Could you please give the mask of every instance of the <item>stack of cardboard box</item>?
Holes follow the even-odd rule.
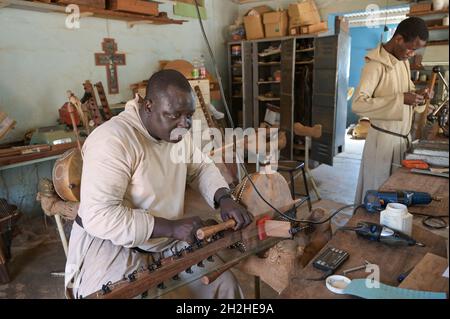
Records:
[[[259,6],[252,9],[245,15],[244,20],[247,41],[248,40],[267,38],[280,37],[288,35],[288,16],[287,11],[273,11],[270,7],[266,6]]]
[[[314,1],[312,0],[303,0],[302,2],[290,4],[288,10],[290,23],[289,26],[289,34],[292,35],[309,34],[313,34],[326,31],[328,31],[327,22],[322,22],[320,16],[319,12]]]
[[[270,7],[266,6],[259,6],[252,9],[245,15],[244,19],[244,23],[246,34],[247,41],[248,40],[261,39],[265,37],[264,27],[263,22],[263,14],[274,11]]]

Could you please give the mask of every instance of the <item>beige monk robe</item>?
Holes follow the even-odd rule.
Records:
[[[403,93],[415,91],[415,87],[411,80],[409,61],[402,61],[398,60],[380,45],[368,53],[366,57],[366,64],[362,70],[360,84],[354,95],[352,109],[356,114],[370,118],[371,123],[380,128],[404,135],[409,134],[415,112],[423,112],[426,106],[414,107],[405,105]],[[395,136],[376,130],[370,127],[364,148],[355,198],[355,204],[362,203],[366,191],[372,189],[376,190],[387,180],[394,170],[401,166],[401,161],[407,148],[407,142],[405,138]]]
[[[199,191],[211,207],[214,207],[214,194],[220,188],[229,187],[214,164],[207,163],[208,158],[198,149],[192,149],[192,140],[189,133],[177,144],[159,141],[150,136],[140,120],[137,98],[127,103],[125,111],[94,130],[84,144],[82,153],[84,158],[83,166],[79,215],[82,220],[83,228],[74,223],[70,239],[66,266],[65,281],[66,288],[73,288],[75,297],[86,296],[98,290],[109,281],[116,282],[141,267],[148,265],[149,256],[130,249],[137,246],[153,252],[162,251],[176,242],[172,239],[162,238],[150,239],[154,225],[154,216],[163,217],[172,220],[182,218],[183,213],[186,183]],[[217,295],[228,297],[234,296],[236,282],[229,279],[229,284],[219,286],[232,292],[219,294],[215,291],[207,291],[206,297]],[[188,150],[184,153],[187,158],[196,159],[198,163],[180,163],[181,146]]]

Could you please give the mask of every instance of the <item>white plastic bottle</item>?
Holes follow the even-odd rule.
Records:
[[[398,203],[389,203],[385,209],[380,214],[380,224],[384,225],[390,228],[397,230],[410,236],[412,235],[412,231],[413,215],[409,213],[407,208],[405,205]]]
[[[198,60],[199,62],[199,66],[198,64],[199,70],[199,75],[200,79],[205,79],[206,77],[206,72],[205,59],[203,55],[201,55],[200,59]]]
[[[198,79],[200,77],[199,62],[197,58],[196,57],[193,61],[193,65],[192,76],[193,79]]]

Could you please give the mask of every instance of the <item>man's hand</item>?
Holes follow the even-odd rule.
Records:
[[[244,228],[249,225],[252,221],[252,217],[244,207],[240,205],[230,198],[223,198],[220,203],[221,213],[221,217],[223,221],[227,221],[228,219],[233,218],[236,222],[236,226],[234,227],[234,231],[239,229]]]
[[[426,88],[424,89],[418,90],[417,89],[415,93],[423,96],[425,100],[426,99],[433,99],[434,95],[434,90],[431,90],[430,92],[430,88]]]
[[[404,93],[404,104],[409,105],[416,105],[423,104],[424,100],[424,96],[413,92],[406,92],[408,93]]]
[[[195,234],[197,230],[203,226],[203,222],[199,217],[195,216],[195,217],[186,218],[177,220],[168,220],[163,218],[155,217],[155,222],[153,232],[151,238],[167,237],[172,238],[190,243],[195,242]]]

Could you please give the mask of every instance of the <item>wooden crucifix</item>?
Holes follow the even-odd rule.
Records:
[[[125,54],[117,54],[117,43],[111,38],[105,38],[102,44],[102,48],[105,53],[95,53],[95,59],[96,65],[106,66],[107,76],[108,90],[109,94],[115,94],[119,93],[118,76],[117,69],[117,65],[125,65],[126,63]]]

